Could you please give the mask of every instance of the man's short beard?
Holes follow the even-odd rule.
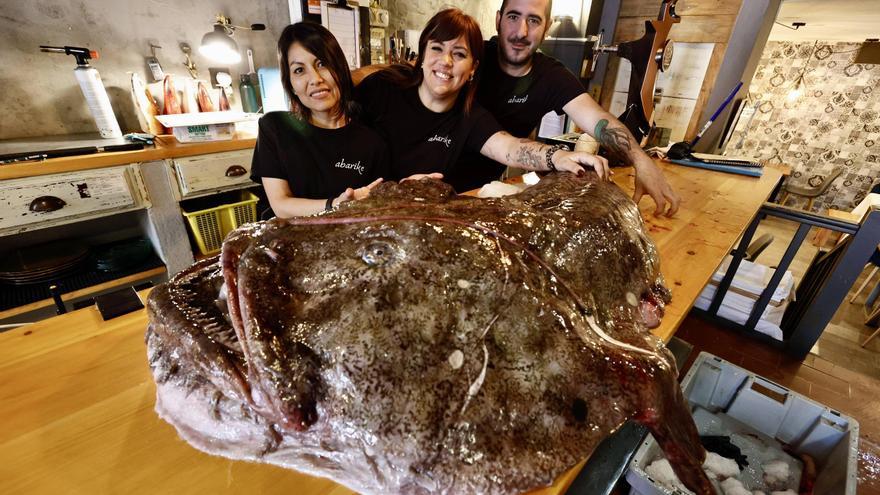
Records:
[[[530,54],[529,56],[520,61],[515,61],[505,57],[505,61],[508,65],[518,67],[526,66],[527,65],[531,62],[532,57]]]
[[[505,63],[512,66],[519,67],[525,66],[531,63],[531,61],[534,55],[534,52],[530,52],[525,58],[519,61],[515,61],[510,59],[507,55],[507,50],[502,47],[500,42],[499,44],[499,53],[503,58]]]

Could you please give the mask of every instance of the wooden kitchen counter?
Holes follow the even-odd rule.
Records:
[[[33,161],[0,165],[0,180],[28,177],[84,170],[188,156],[246,149],[252,149],[256,142],[256,136],[244,133],[236,133],[235,138],[231,140],[188,143],[180,143],[171,135],[157,136],[155,146],[148,146],[141,150],[113,152],[106,152],[48,159],[43,161]]]
[[[346,495],[352,492],[332,482],[272,466],[227,460],[201,453],[178,438],[174,429],[154,414],[155,388],[147,366],[144,339],[146,316],[143,310],[104,323],[94,306],[0,334],[0,493],[192,493]],[[652,217],[653,203],[647,196],[641,204],[651,234],[660,249],[662,270],[674,297],[656,334],[668,341],[709,278],[781,178],[781,171],[769,167],[760,179],[663,164],[666,175],[685,201],[675,219]],[[534,493],[563,494],[580,468],[565,473],[553,486]],[[631,191],[632,177],[625,169],[616,169],[615,181]]]

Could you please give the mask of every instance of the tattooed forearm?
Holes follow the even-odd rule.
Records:
[[[605,119],[601,119],[597,124],[595,128],[594,137],[607,152],[609,160],[615,164],[632,165],[633,161],[630,155],[631,149],[630,139],[626,128],[615,126],[613,127],[609,126],[609,121]]]
[[[540,171],[548,169],[545,157],[548,146],[536,142],[525,138],[520,138],[516,146],[508,150],[505,156],[507,160],[507,164],[528,170]]]

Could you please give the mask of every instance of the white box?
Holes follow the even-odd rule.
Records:
[[[788,445],[798,454],[808,454],[815,460],[817,475],[813,494],[818,495],[855,495],[857,486],[857,465],[859,426],[857,421],[788,389],[710,354],[702,351],[680,385],[693,413],[700,434],[732,434],[731,427],[742,433],[775,440]],[[652,436],[648,435],[633,457],[626,474],[626,479],[632,488],[630,495],[669,495],[682,493],[669,490],[658,484],[645,473],[644,469],[663,454]]]
[[[233,138],[236,128],[236,122],[258,120],[261,114],[229,111],[213,112],[174,114],[156,116],[157,120],[164,126],[172,129],[172,133],[179,142],[196,142],[230,140]]]

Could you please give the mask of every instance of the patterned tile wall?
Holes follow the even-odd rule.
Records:
[[[855,43],[820,43],[768,42],[750,88],[750,101],[745,107],[758,106],[750,123],[745,110],[726,149],[726,154],[791,165],[794,171],[789,179],[792,183],[816,185],[836,166],[844,166],[844,171],[823,196],[816,199],[813,210],[822,213],[828,208],[851,210],[867,193],[874,181],[880,179],[880,65],[856,64],[852,62],[861,44]],[[794,100],[787,98],[803,71],[802,95]],[[787,205],[803,207],[807,202],[794,197]]]

